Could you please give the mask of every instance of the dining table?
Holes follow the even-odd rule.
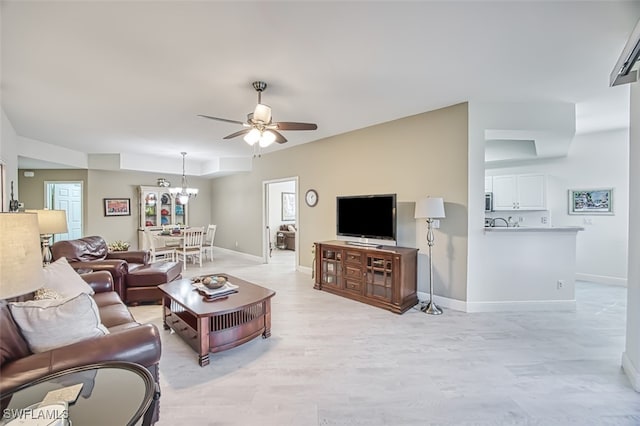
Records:
[[[171,233],[160,232],[153,235],[153,238],[156,238],[157,241],[163,242],[157,246],[176,247],[180,247],[182,244],[183,234],[182,232],[176,233],[171,232]]]

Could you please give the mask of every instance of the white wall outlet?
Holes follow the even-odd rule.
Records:
[[[558,280],[557,283],[557,289],[559,290],[563,288],[565,283],[564,280]]]
[[[518,220],[519,223],[523,223],[525,221],[524,217],[520,216],[519,215]]]
[[[588,225],[592,225],[593,223],[592,224],[592,219],[590,218],[585,218],[587,217],[583,218],[583,224]]]
[[[547,224],[548,222],[548,218],[546,216],[542,216],[541,219],[541,223],[543,224]]]
[[[238,241],[235,241],[235,247],[238,247],[239,243],[238,245]]]
[[[433,228],[438,229],[440,228],[440,220],[438,219],[434,219],[433,222]]]

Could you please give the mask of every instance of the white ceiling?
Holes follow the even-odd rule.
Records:
[[[151,154],[179,159],[181,150],[204,162],[219,157],[252,156],[252,150],[239,138],[223,142],[224,135],[240,130],[241,126],[202,119],[197,113],[243,121],[257,103],[251,81],[264,80],[269,84],[262,101],[272,106],[275,121],[317,122],[317,132],[283,132],[290,142],[266,151],[284,148],[465,101],[566,102],[576,103],[577,132],[624,127],[628,122],[628,86],[608,88],[608,76],[640,14],[640,2],[542,1],[365,2],[293,1],[285,2],[151,1],[2,1],[2,106],[17,135],[87,153],[112,153]]]

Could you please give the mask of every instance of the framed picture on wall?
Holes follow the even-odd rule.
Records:
[[[130,198],[104,198],[104,216],[127,216],[131,215],[130,204]]]
[[[282,221],[291,221],[295,220],[296,211],[295,208],[295,193],[284,192],[281,194],[282,198],[281,202],[282,206]]]
[[[569,190],[569,214],[598,215],[613,215],[613,188],[607,188],[605,189]]]

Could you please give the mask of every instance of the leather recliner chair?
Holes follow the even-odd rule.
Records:
[[[114,289],[126,304],[132,303],[158,301],[162,299],[162,294],[156,286],[181,278],[182,264],[177,262],[162,262],[150,264],[150,251],[135,251],[109,252],[106,241],[101,236],[90,236],[79,239],[59,241],[51,246],[53,261],[65,256],[71,266],[80,273],[95,271],[109,271],[113,277]]]

